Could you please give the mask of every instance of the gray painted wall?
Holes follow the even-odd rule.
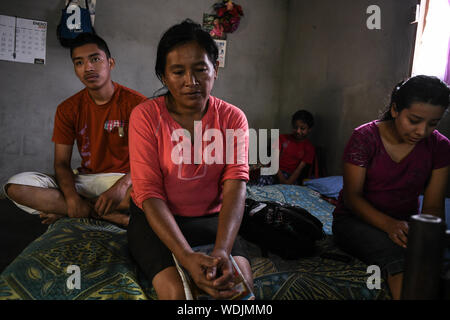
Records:
[[[311,137],[314,143],[321,146],[326,155],[328,174],[341,174],[341,154],[353,128],[374,119],[386,103],[391,89],[398,80],[408,75],[411,54],[414,42],[415,26],[410,25],[412,8],[417,0],[342,0],[338,2],[330,0],[238,0],[245,12],[240,28],[228,37],[226,67],[220,70],[213,94],[238,106],[245,112],[252,128],[280,128],[282,132],[288,132],[291,113],[300,108],[309,109],[315,116],[317,124]],[[34,65],[0,61],[0,183],[4,183],[8,177],[17,172],[32,170],[52,172],[53,148],[51,141],[54,114],[58,104],[83,87],[74,74],[68,51],[57,43],[55,29],[59,21],[63,0],[21,0],[0,2],[0,14],[12,15],[48,21],[47,65]],[[187,17],[201,22],[203,12],[209,12],[214,1],[196,0],[185,1],[177,0],[97,0],[95,29],[108,43],[117,63],[112,79],[149,96],[161,86],[153,72],[157,43],[162,33],[171,25]],[[366,25],[366,8],[372,4],[380,5],[382,30],[367,30]],[[440,131],[450,137],[450,116],[440,124]]]

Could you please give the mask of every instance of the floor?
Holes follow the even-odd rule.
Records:
[[[18,208],[8,199],[0,199],[0,273],[20,254],[27,245],[46,231],[48,226],[41,224],[39,217],[30,215]]]

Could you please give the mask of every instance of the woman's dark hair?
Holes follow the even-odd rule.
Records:
[[[186,19],[180,23],[169,28],[163,35],[158,44],[155,71],[157,77],[161,82],[165,70],[167,54],[177,46],[193,41],[195,41],[205,50],[210,61],[215,65],[218,58],[218,48],[215,42],[208,32],[203,29],[200,24],[195,23],[190,19]]]
[[[296,112],[295,112],[293,116],[292,117],[291,123],[293,127],[295,126],[295,122],[299,120],[304,122],[305,123],[311,128],[314,126],[314,119],[312,115],[309,111],[305,110],[300,110]]]
[[[391,95],[390,103],[380,115],[379,120],[384,121],[393,119],[391,113],[391,106],[395,103],[396,112],[400,112],[404,109],[410,107],[412,103],[418,102],[427,103],[447,109],[450,103],[450,88],[442,81],[438,78],[433,76],[419,75],[410,78],[397,84],[394,88]]]
[[[82,33],[76,37],[73,41],[70,46],[70,54],[72,58],[73,51],[74,49],[87,44],[96,44],[100,50],[104,51],[108,60],[111,56],[109,49],[106,43],[102,38],[95,34],[91,33]]]

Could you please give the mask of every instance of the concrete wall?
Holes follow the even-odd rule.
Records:
[[[326,153],[328,174],[341,174],[341,160],[342,152],[353,128],[376,118],[379,112],[386,104],[393,85],[408,74],[414,39],[415,26],[410,24],[412,8],[418,0],[337,0],[238,0],[245,12],[240,28],[228,37],[226,67],[220,70],[213,94],[238,106],[246,113],[251,128],[280,128],[282,132],[290,132],[290,117],[296,109],[305,108],[313,112],[317,123],[311,138]],[[21,0],[0,2],[0,13],[48,21],[47,50],[47,65],[34,65],[0,61],[0,184],[16,172],[31,170],[52,172],[53,148],[51,140],[54,113],[59,103],[83,87],[74,74],[68,51],[57,43],[55,29],[59,21],[63,0]],[[135,0],[127,1],[113,0],[97,0],[95,29],[108,43],[117,63],[113,79],[150,97],[160,86],[153,72],[157,43],[162,33],[171,25],[187,17],[201,22],[203,12],[209,12],[214,1],[196,0]],[[368,30],[366,8],[374,3],[381,8],[381,30]],[[450,116],[440,123],[440,131],[450,137]]]

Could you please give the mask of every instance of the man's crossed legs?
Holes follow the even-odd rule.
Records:
[[[4,194],[11,200],[21,209],[31,214],[38,215],[42,218],[42,223],[50,224],[63,217],[68,215],[67,203],[53,176],[37,172],[23,172],[15,175],[8,180],[4,187]],[[101,194],[111,188],[121,178],[126,174],[120,173],[104,173],[102,174],[75,174],[75,189],[81,197],[89,202],[92,206],[89,217],[97,219],[103,219],[124,226],[128,226],[129,216],[127,212],[129,207],[131,187],[129,187],[125,195],[114,211],[100,217],[95,211],[94,206],[97,199]]]

